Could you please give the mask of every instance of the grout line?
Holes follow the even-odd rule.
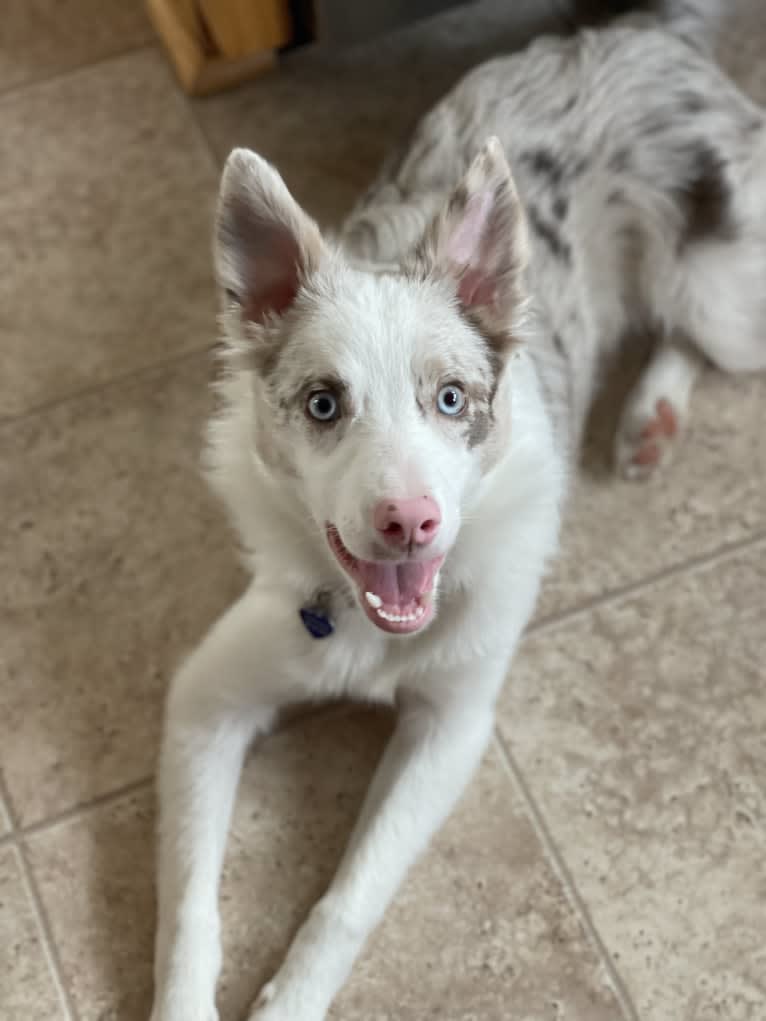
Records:
[[[113,375],[103,380],[92,383],[81,388],[59,396],[11,415],[0,415],[0,429],[54,410],[69,403],[73,403],[104,391],[115,385],[130,383],[144,376],[148,376],[155,372],[192,360],[206,353],[214,354],[215,342],[210,341],[205,344],[187,351],[180,352],[163,359],[146,364],[121,374]],[[211,329],[215,326],[212,322]]]
[[[141,778],[70,807],[58,814],[39,820],[19,829],[15,836],[19,839],[25,839],[54,829],[70,821],[78,816],[92,811],[119,799],[137,793],[150,786],[154,780],[154,774]]]
[[[498,728],[495,728],[494,742],[511,780],[523,800],[532,824],[541,845],[561,883],[573,909],[577,915],[588,939],[605,969],[620,1008],[626,1021],[641,1021],[629,992],[608,951],[579,892],[567,865],[524,778],[521,770],[515,761]]]
[[[196,101],[202,98],[189,95],[184,89],[172,68],[166,54],[162,53],[167,67],[173,93],[179,107],[183,109],[186,114],[199,143],[209,163],[214,176],[214,186],[217,190],[223,164],[205,130],[201,120],[198,116]],[[214,226],[211,221],[211,233]]]
[[[66,1021],[75,1021],[77,1014],[68,986],[64,979],[64,972],[53,935],[52,928],[35,880],[34,875],[23,845],[19,844],[17,850],[23,881],[27,894],[34,909],[37,925],[40,931],[42,948]]]
[[[222,172],[224,161],[220,157],[213,143],[205,130],[203,123],[198,113],[198,109],[193,98],[182,92],[181,98],[194,125],[199,139],[210,160],[211,166],[218,180]]]
[[[53,830],[80,816],[151,787],[155,783],[156,772],[71,806],[58,814],[40,819],[26,826],[16,826],[8,833],[0,836],[0,846],[19,842]],[[308,703],[297,708],[294,714],[286,717],[267,737],[276,737],[295,728],[308,719],[333,719],[359,710],[363,703],[341,700],[313,704]]]
[[[134,55],[141,52],[158,49],[157,41],[150,38],[145,41],[115,52],[98,57],[94,60],[56,71],[42,77],[25,80],[0,89],[0,105],[7,99],[13,100],[21,93],[25,91],[31,91],[38,87],[43,87],[62,79],[74,77],[100,67],[110,62]]]
[[[610,589],[602,594],[580,602],[575,606],[533,621],[525,631],[525,637],[547,632],[561,625],[580,618],[606,605],[618,602],[652,587],[657,584],[683,574],[694,574],[718,563],[726,560],[751,547],[756,546],[766,540],[766,530],[761,530],[750,535],[715,548],[714,550],[685,559],[635,581]]]
[[[6,842],[12,839],[16,834],[18,827],[18,822],[15,807],[2,769],[0,767],[0,800],[3,804],[5,810],[4,815],[9,825],[9,831],[0,838],[0,843]]]

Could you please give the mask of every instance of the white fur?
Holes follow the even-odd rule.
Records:
[[[179,670],[169,694],[160,775],[159,920],[153,1021],[212,1021],[221,958],[216,891],[241,761],[250,742],[270,729],[289,702],[341,695],[399,705],[399,721],[335,878],[298,933],[284,964],[253,1007],[252,1021],[320,1021],[405,873],[452,807],[475,769],[491,733],[494,704],[520,635],[533,610],[545,564],[555,550],[566,469],[574,456],[604,354],[615,350],[632,323],[658,322],[667,336],[625,413],[616,456],[622,467],[660,398],[686,416],[700,352],[731,371],[762,367],[766,244],[763,116],[686,46],[658,31],[617,30],[568,42],[549,40],[475,71],[425,120],[404,159],[390,165],[344,228],[344,250],[331,247],[292,200],[273,169],[249,153],[233,155],[223,185],[218,254],[229,364],[220,387],[223,409],[211,425],[208,467],[211,482],[230,509],[253,573],[251,585]],[[433,549],[446,556],[438,581],[438,612],[428,628],[408,637],[391,636],[371,623],[324,537],[326,522],[337,524],[356,556],[376,558],[370,511],[377,499],[431,493],[442,509],[442,527]],[[737,227],[734,239],[715,232],[684,241],[684,186],[695,179],[688,153],[708,139],[723,152]],[[490,434],[474,444],[433,411],[432,392],[446,366],[492,407]],[[316,432],[298,399],[302,379],[329,376],[343,379],[350,410],[338,431]],[[480,140],[495,130],[504,139],[531,222],[531,317],[525,320],[521,278],[527,243],[523,215],[496,142],[471,164]],[[297,611],[318,589],[333,591],[334,635],[317,641],[303,627]],[[702,122],[678,119],[685,89],[711,105]],[[577,153],[586,155],[588,168],[566,176]],[[657,80],[672,99],[647,101]],[[491,353],[499,330],[515,342]],[[627,146],[630,169],[618,169],[617,154]],[[548,157],[532,159],[523,147],[545,147]],[[468,201],[453,190],[462,174]],[[497,392],[485,393],[496,369]]]

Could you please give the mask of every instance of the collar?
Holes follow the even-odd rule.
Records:
[[[299,608],[299,614],[303,625],[311,636],[318,639],[326,638],[333,634],[335,627],[332,611],[332,593],[326,589],[320,589],[312,595],[308,602]]]

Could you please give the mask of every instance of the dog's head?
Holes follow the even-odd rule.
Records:
[[[458,536],[462,516],[483,476],[497,460],[508,424],[497,392],[523,300],[522,281],[526,255],[526,233],[517,194],[499,143],[491,139],[399,271],[380,273],[359,270],[323,239],[316,225],[293,199],[276,171],[256,154],[240,149],[231,154],[223,176],[216,241],[217,274],[225,296],[224,322],[229,342],[249,359],[255,388],[255,446],[266,470],[293,485],[371,621],[385,631],[403,635],[421,630],[434,617],[434,586],[440,568]]]

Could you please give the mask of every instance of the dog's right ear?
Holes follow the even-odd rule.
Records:
[[[302,282],[318,265],[324,250],[319,228],[294,200],[279,174],[268,162],[249,150],[236,148],[230,155],[225,166],[220,189],[215,242],[216,271],[220,285],[241,307],[244,320],[258,324],[287,310],[292,303]]]

